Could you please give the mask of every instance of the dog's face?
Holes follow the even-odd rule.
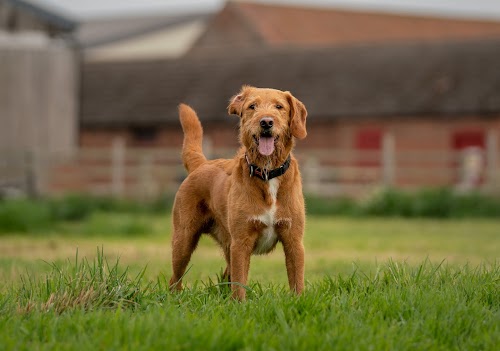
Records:
[[[240,116],[240,141],[246,147],[248,152],[256,157],[271,157],[286,158],[293,145],[293,138],[302,139],[306,137],[306,122],[307,112],[305,106],[288,91],[284,92],[279,90],[258,88],[247,86],[243,86],[240,93],[232,98],[228,107],[228,113]]]

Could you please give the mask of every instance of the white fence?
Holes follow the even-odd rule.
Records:
[[[323,196],[345,196],[358,197],[363,196],[380,187],[414,188],[448,186],[463,191],[476,189],[500,196],[500,177],[497,140],[489,137],[486,150],[472,148],[461,151],[399,151],[395,146],[392,138],[389,134],[384,140],[382,151],[338,150],[297,150],[296,155],[300,163],[305,193]],[[127,148],[124,142],[118,138],[110,148],[82,148],[72,157],[57,155],[32,155],[20,153],[14,156],[0,158],[0,187],[4,192],[14,190],[30,193],[57,194],[68,192],[80,192],[103,195],[123,196],[144,199],[153,198],[161,194],[175,192],[186,174],[180,159],[180,149],[155,149]],[[235,150],[207,150],[210,158],[231,157]]]

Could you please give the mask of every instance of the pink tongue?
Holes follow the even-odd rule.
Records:
[[[265,156],[268,156],[272,154],[274,150],[274,138],[272,137],[264,137],[260,136],[259,141],[258,149],[261,154]]]

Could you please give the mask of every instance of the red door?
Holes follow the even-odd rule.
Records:
[[[367,151],[360,153],[360,160],[356,163],[360,166],[380,166],[380,157],[379,153],[382,147],[382,130],[375,128],[367,128],[358,130],[355,141],[355,146],[356,150],[363,151]]]
[[[467,130],[454,133],[452,142],[453,144],[453,149],[458,152],[458,162],[457,167],[458,173],[458,183],[460,187],[466,190],[475,188],[476,187],[484,182],[484,171],[486,162],[484,153],[485,147],[485,132],[478,130]]]

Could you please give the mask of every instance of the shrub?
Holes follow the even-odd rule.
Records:
[[[413,217],[444,218],[483,217],[500,217],[500,199],[490,197],[477,193],[458,194],[447,188],[438,188],[434,189],[426,189],[415,192],[407,192],[391,189],[378,192],[367,200],[358,202],[347,199],[326,199],[308,196],[306,198],[307,209],[309,214],[324,215],[341,215],[358,216],[362,215],[377,216]]]
[[[53,199],[49,201],[53,217],[57,220],[68,221],[75,221],[85,219],[93,212],[102,208],[104,203],[96,198],[87,196],[72,194],[73,195],[68,195],[62,198]]]
[[[45,203],[37,201],[32,201],[25,199],[15,199],[7,201],[0,201],[0,233],[15,232],[34,232],[47,229],[54,224],[50,209]]]
[[[110,197],[105,197],[91,196],[79,194],[72,194],[59,198],[50,200],[52,214],[55,219],[61,221],[75,221],[87,218],[92,214],[96,212],[134,213],[160,213],[167,212],[173,201],[171,196],[162,196],[155,200],[148,202],[144,202],[128,199],[122,199]]]
[[[365,215],[388,216],[401,216],[406,217],[410,216],[412,212],[413,202],[411,196],[405,193],[394,190],[386,190],[376,194],[367,201],[359,204],[359,212]]]
[[[143,220],[138,220],[136,216],[122,216],[120,221],[111,221],[108,225],[102,213],[133,214],[137,215],[144,214],[167,213],[174,197],[164,196],[155,201],[145,202],[107,197],[100,197],[77,194],[71,194],[63,197],[48,199],[10,199],[0,200],[0,233],[33,232],[52,228],[59,223],[66,222],[89,221],[84,224],[84,232],[89,233],[103,230],[108,227],[115,234],[132,234],[148,232],[150,228]]]
[[[357,206],[354,200],[349,198],[324,198],[313,196],[305,196],[306,207],[306,211],[308,214],[321,215],[329,215],[333,214],[342,215],[351,215],[355,213]]]
[[[470,193],[472,194],[456,195],[456,200],[453,205],[453,211],[452,213],[454,217],[493,217],[500,218],[500,199],[489,197],[476,193]]]

